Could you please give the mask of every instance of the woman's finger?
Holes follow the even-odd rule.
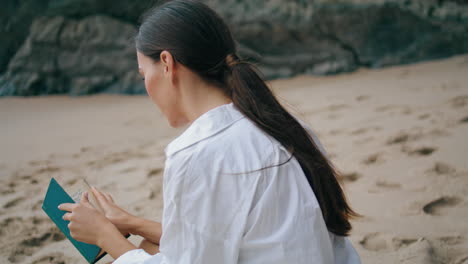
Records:
[[[94,195],[99,206],[104,209],[107,207],[107,201],[103,194],[93,186],[91,189]]]
[[[62,203],[64,204],[60,204],[58,207],[59,210],[71,212],[77,205],[76,203]]]
[[[103,192],[103,193],[108,201],[114,202],[113,198],[112,197],[109,193],[105,192]]]
[[[92,208],[93,207],[90,203],[88,197],[88,192],[86,191],[82,193],[81,196],[80,203],[84,205]]]
[[[64,214],[62,218],[64,219],[62,220],[71,221],[71,213],[68,212]]]

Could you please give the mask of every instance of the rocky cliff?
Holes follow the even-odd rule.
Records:
[[[446,57],[468,52],[468,1],[459,0],[270,0],[204,0],[224,17],[230,26],[239,45],[240,55],[257,63],[267,79],[293,76],[298,73],[321,75],[352,71],[360,67],[381,67]],[[35,95],[65,93],[76,95],[104,92],[136,94],[146,92],[138,75],[133,41],[140,14],[155,3],[153,1],[111,0],[50,0],[46,1],[24,0],[4,0],[0,15],[2,41],[0,43],[0,95]]]

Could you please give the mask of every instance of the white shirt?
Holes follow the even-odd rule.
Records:
[[[153,255],[147,254],[142,248],[128,251],[113,262],[115,264],[226,264],[241,263],[245,264],[276,263],[331,263],[350,264],[360,263],[359,257],[348,238],[334,235],[327,230],[318,202],[297,160],[293,158],[285,164],[258,171],[255,170],[282,163],[290,157],[290,153],[277,141],[257,127],[236,108],[232,102],[212,109],[198,117],[182,134],[170,143],[165,149],[166,157],[163,185],[163,195],[164,203],[162,225],[163,233],[160,242],[160,253]],[[324,151],[314,134],[309,130],[317,145]]]

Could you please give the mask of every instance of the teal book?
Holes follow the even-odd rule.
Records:
[[[67,212],[58,209],[58,205],[65,203],[71,203],[80,202],[73,199],[58,183],[54,178],[51,178],[42,207],[42,208],[49,217],[70,241],[89,263],[95,263],[104,256],[107,254],[98,246],[78,241],[71,237],[70,232],[68,226],[69,221],[63,220],[63,215]],[[75,192],[75,196],[77,196]]]

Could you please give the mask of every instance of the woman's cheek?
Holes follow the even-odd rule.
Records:
[[[156,91],[155,81],[154,78],[148,77],[150,78],[145,79],[145,86],[147,93],[156,104],[155,100],[158,93]]]
[[[151,96],[150,92],[149,91],[148,85],[146,81],[147,80],[144,80],[144,84],[146,91],[149,97],[150,96]]]

